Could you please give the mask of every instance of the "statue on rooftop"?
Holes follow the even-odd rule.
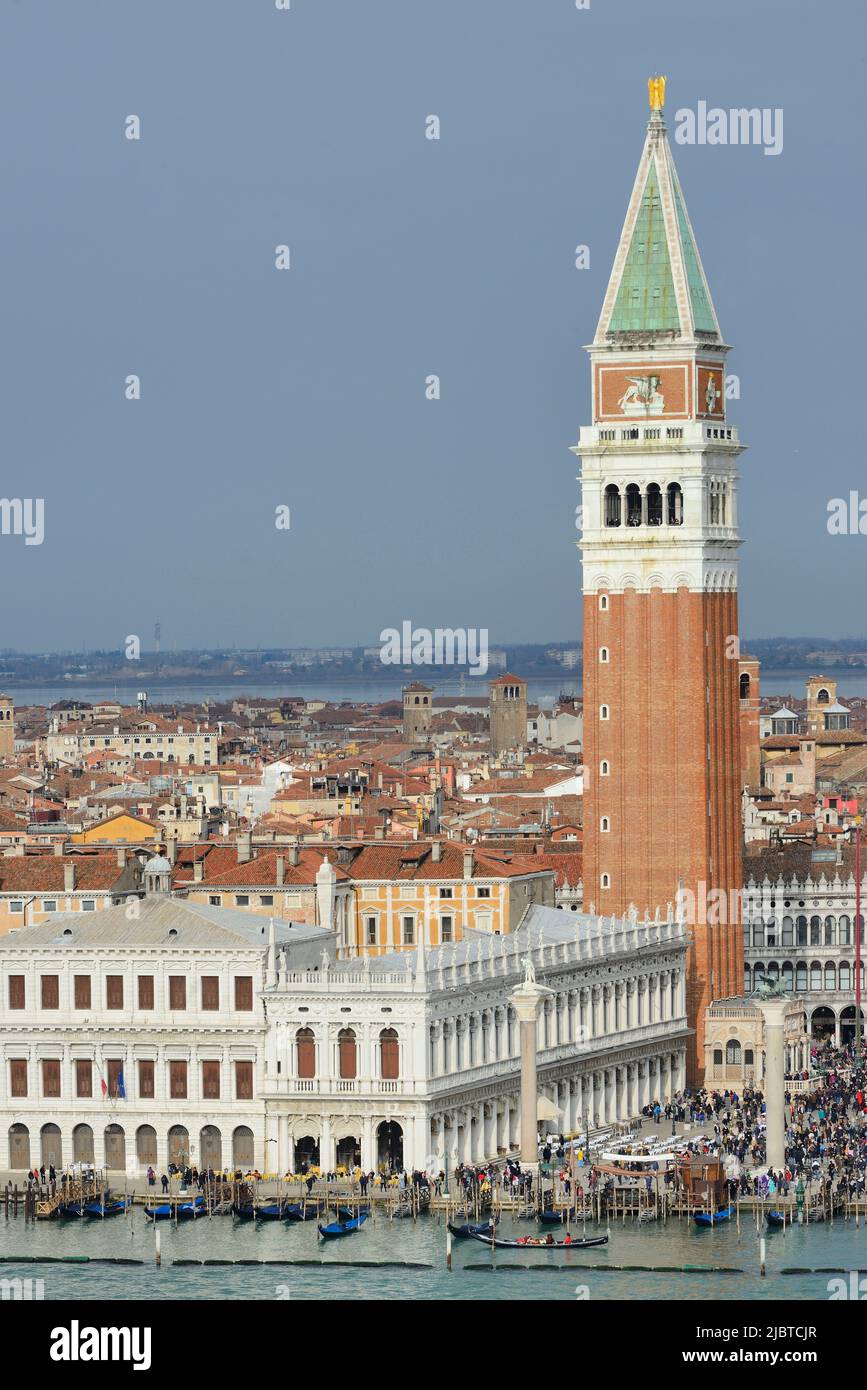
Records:
[[[522,963],[524,967],[524,979],[523,983],[526,985],[534,985],[536,982],[535,970],[532,955],[528,952],[522,959]]]

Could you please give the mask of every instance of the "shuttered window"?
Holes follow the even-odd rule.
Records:
[[[24,1059],[12,1059],[10,1063],[10,1091],[12,1097],[26,1097],[28,1093],[27,1076],[28,1062]]]
[[[182,976],[169,976],[169,1005],[171,1010],[181,1011],[186,1009],[186,977]]]
[[[92,1097],[92,1062],[88,1059],[76,1059],[75,1063],[76,1083],[76,1097]]]
[[[59,975],[41,975],[41,1004],[43,1009],[59,1009]]]
[[[202,1081],[203,1095],[205,1099],[220,1099],[220,1062],[216,1060],[203,1060],[202,1065]]]
[[[253,1007],[253,981],[251,976],[235,976],[235,1010],[240,1011],[251,1011]]]
[[[236,1099],[252,1099],[253,1093],[253,1061],[235,1061]]]
[[[297,1060],[297,1074],[299,1079],[314,1079],[316,1073],[315,1052],[315,1036],[311,1028],[300,1028],[296,1034]]]
[[[187,1099],[187,1061],[173,1060],[169,1062],[170,1082],[170,1096],[174,1099]]]
[[[215,976],[202,976],[201,981],[201,1006],[203,1011],[214,1011],[219,1009],[219,978]]]
[[[150,1099],[155,1097],[155,1065],[153,1060],[143,1059],[138,1062],[138,1094],[140,1099]]]
[[[106,975],[106,1004],[108,1009],[113,1010],[119,1010],[123,1009],[123,975]]]
[[[143,975],[138,977],[138,1007],[142,1010],[152,1010],[154,1007],[154,977],[150,975]]]
[[[116,1099],[120,1097],[120,1077],[123,1065],[122,1060],[116,1059],[106,1060],[107,1082],[109,1098]]]
[[[9,975],[9,1009],[25,1009],[25,975]]]
[[[91,977],[88,975],[74,975],[74,1005],[76,1009],[90,1009],[91,1005]],[[83,1094],[90,1094],[89,1091]]]
[[[42,1059],[42,1080],[43,1096],[47,1098],[60,1098],[60,1059]]]

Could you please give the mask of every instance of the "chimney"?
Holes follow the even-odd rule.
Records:
[[[464,851],[463,860],[463,875],[464,879],[472,879],[473,875],[474,861],[474,857],[472,849]]]
[[[68,893],[75,891],[75,866],[74,862],[70,861],[64,864],[64,891]]]
[[[177,847],[177,843],[175,838],[173,838],[167,843],[165,855],[170,864],[174,865],[176,861]]]
[[[202,882],[204,875],[204,862],[203,858],[198,858],[194,861],[193,870],[193,882]]]
[[[238,864],[249,862],[252,857],[252,832],[248,831],[238,836],[237,845],[237,860]]]
[[[53,845],[53,854],[57,857],[61,857],[64,855],[65,847],[63,840],[56,840]]]
[[[277,886],[283,886],[285,882],[285,856],[281,854],[276,855],[276,882]]]
[[[375,827],[375,839],[378,841],[384,841],[386,832],[384,825],[379,825]]]
[[[441,841],[437,840],[432,843],[431,854],[432,862],[439,863],[442,861],[442,845]]]
[[[126,852],[124,847],[118,847],[116,852],[117,854],[117,864],[119,868],[124,869],[126,866]]]
[[[298,843],[296,842],[290,845],[288,854],[289,864],[293,867],[297,867],[299,863],[300,855]]]

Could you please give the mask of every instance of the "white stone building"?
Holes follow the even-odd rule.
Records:
[[[306,1160],[327,1167],[359,1161],[367,1171],[389,1161],[412,1168],[497,1157],[518,1144],[520,1082],[519,1031],[509,997],[522,979],[524,956],[531,954],[537,981],[551,990],[538,1023],[538,1072],[541,1109],[554,1127],[568,1133],[609,1125],[638,1114],[647,1101],[665,1098],[685,1085],[686,1015],[684,968],[688,937],[680,923],[603,922],[596,918],[531,905],[518,931],[503,937],[468,930],[459,945],[334,963],[315,972],[293,969],[292,958],[270,960],[264,997],[268,1026],[265,1089],[268,1139],[276,1141],[280,1169],[293,1169]]]

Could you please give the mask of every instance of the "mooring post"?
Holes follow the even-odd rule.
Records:
[[[161,1265],[161,1232],[157,1220],[154,1221],[155,1237],[155,1264],[158,1269]]]
[[[766,1242],[765,1237],[760,1237],[760,1276],[765,1278],[766,1272]]]

